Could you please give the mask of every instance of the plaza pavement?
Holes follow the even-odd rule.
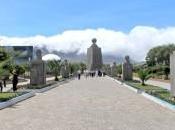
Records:
[[[106,77],[102,78],[93,78],[86,79],[82,78],[80,81],[76,80],[71,81],[47,92],[40,94],[23,102],[17,104],[9,108],[4,109],[0,111],[0,130],[175,130],[175,112],[162,107],[134,92],[118,84],[114,81]]]

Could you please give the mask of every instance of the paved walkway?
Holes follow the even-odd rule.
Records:
[[[175,112],[162,107],[154,103],[118,84],[114,81],[106,77],[104,78],[84,79],[71,81],[68,83],[60,86],[45,93],[36,96],[30,99],[11,107],[0,111],[0,130],[175,130]]]

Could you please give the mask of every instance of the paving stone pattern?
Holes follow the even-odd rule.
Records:
[[[175,130],[175,113],[172,111],[162,107],[147,99],[118,84],[114,81],[105,77],[102,78],[93,78],[77,80],[73,80],[56,88],[44,93],[38,95],[23,102],[17,104],[11,107],[0,111],[0,130]]]

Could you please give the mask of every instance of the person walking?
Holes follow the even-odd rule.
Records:
[[[82,71],[78,70],[78,80],[80,80],[81,76],[81,72]]]

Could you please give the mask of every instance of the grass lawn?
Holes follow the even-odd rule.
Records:
[[[170,91],[167,90],[156,86],[150,85],[141,85],[141,83],[134,81],[130,81],[128,82],[124,82],[127,84],[137,89],[140,89],[149,94],[153,96],[158,97],[158,98],[168,102],[174,105],[175,105],[175,100],[173,100],[171,96]]]
[[[3,102],[9,100],[18,96],[22,95],[24,93],[19,92],[21,93],[17,92],[16,93],[14,92],[3,92],[1,93],[0,94],[0,102]]]

